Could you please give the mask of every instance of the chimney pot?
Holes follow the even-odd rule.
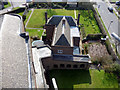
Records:
[[[47,12],[45,12],[45,23],[47,23],[47,18],[48,20],[47,16]]]
[[[78,26],[79,24],[80,16],[80,12],[78,15],[77,24]]]

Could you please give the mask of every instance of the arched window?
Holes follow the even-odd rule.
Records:
[[[60,64],[60,67],[63,68],[66,66],[64,64]]]
[[[54,68],[58,68],[58,65],[56,64],[53,65]]]
[[[78,68],[78,65],[73,65],[73,68]]]
[[[66,67],[68,68],[71,68],[71,65],[69,64],[68,63]]]
[[[81,68],[85,68],[85,64],[81,64],[80,67]]]

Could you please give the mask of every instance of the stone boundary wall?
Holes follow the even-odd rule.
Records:
[[[107,32],[106,32],[104,27],[101,21],[100,17],[94,7],[92,9],[94,13],[94,16],[97,22],[102,34],[105,35],[107,35]],[[109,38],[105,41],[106,47],[110,55],[112,56],[113,60],[117,60],[118,59],[115,52],[113,50],[112,46],[110,42],[110,39]]]

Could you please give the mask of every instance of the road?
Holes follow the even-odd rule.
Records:
[[[26,0],[9,0],[9,1],[11,5],[11,7],[6,8],[2,10],[0,10],[0,14],[2,14],[8,12],[8,10],[12,10],[13,8],[18,7],[24,3],[26,3]]]
[[[8,1],[12,4],[11,5],[13,8],[18,7],[21,5],[23,4],[21,3],[26,3],[26,0],[10,0]]]
[[[99,13],[106,27],[107,28],[110,35],[114,32],[115,33],[120,36],[120,22],[118,20],[117,16],[113,13],[111,13],[108,9],[108,4],[107,6],[106,2],[103,1],[96,3],[101,6],[98,8],[98,5],[97,8]],[[118,49],[119,55],[120,53],[120,45]],[[114,40],[112,36],[111,35],[112,40]],[[112,21],[114,22],[111,22]]]

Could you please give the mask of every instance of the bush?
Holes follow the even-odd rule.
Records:
[[[84,44],[84,49],[86,54],[88,54],[88,49],[89,45],[88,44]]]
[[[114,63],[112,67],[113,68],[113,72],[120,76],[120,65],[116,63]]]
[[[55,11],[56,10],[47,9],[48,16],[50,17],[57,14]]]
[[[113,72],[113,70],[112,66],[108,65],[104,65],[104,68],[105,72],[109,73]]]
[[[98,65],[99,64],[98,60],[95,60],[91,62],[95,65]]]

